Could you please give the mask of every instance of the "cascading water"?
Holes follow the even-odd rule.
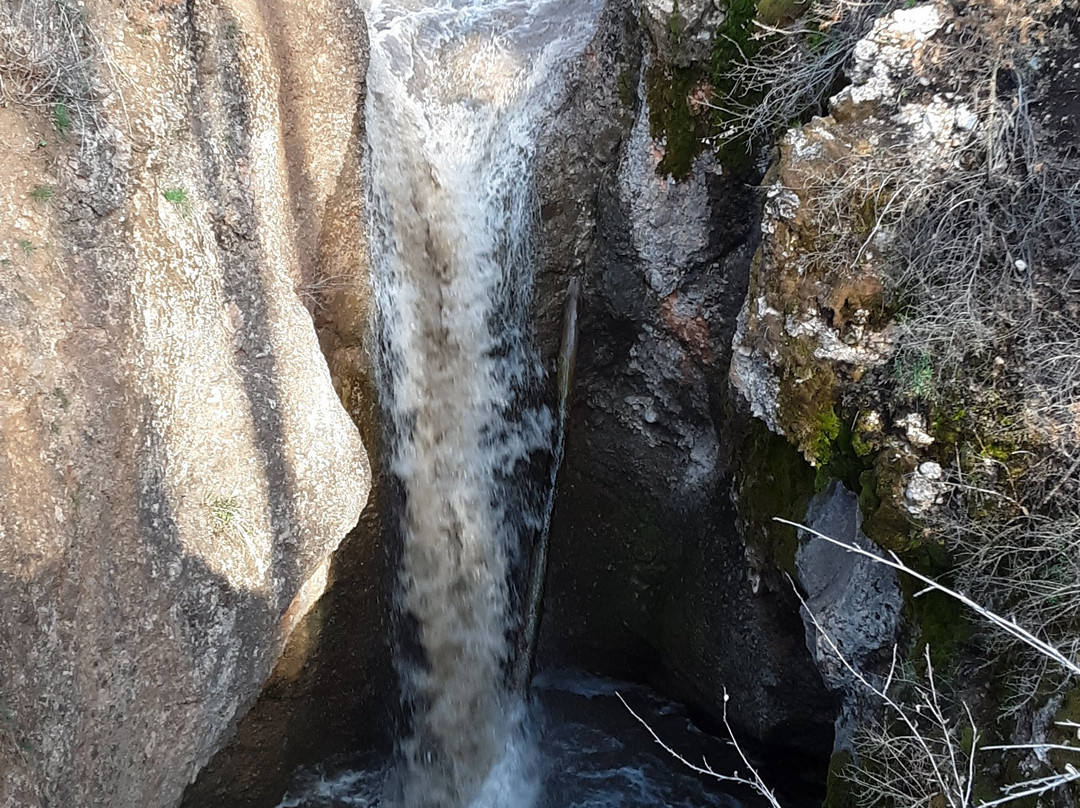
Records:
[[[527,532],[542,519],[537,497],[516,488],[532,453],[548,448],[553,423],[547,410],[528,406],[526,394],[541,372],[526,337],[531,285],[530,246],[537,210],[530,177],[538,128],[560,96],[562,67],[585,47],[595,27],[600,0],[446,0],[428,6],[411,0],[373,1],[368,13],[371,43],[366,120],[369,144],[373,270],[382,353],[380,386],[393,427],[392,466],[404,498],[398,607],[416,633],[422,658],[399,661],[411,727],[401,744],[403,767],[395,797],[405,806],[528,805],[537,786],[522,760],[529,757],[515,695],[506,683],[516,621],[509,586],[511,565]]]
[[[534,403],[542,372],[528,339],[532,280],[531,250],[537,216],[531,172],[539,129],[562,100],[564,68],[587,47],[604,0],[376,0],[369,0],[370,59],[366,108],[373,280],[380,345],[379,385],[392,434],[389,460],[401,494],[401,553],[396,607],[416,648],[398,658],[408,722],[396,767],[371,754],[300,769],[279,808],[374,808],[650,808],[654,806],[739,808],[739,804],[659,751],[615,697],[614,682],[541,674],[530,705],[544,747],[525,730],[523,695],[536,631],[536,603],[532,604],[517,659],[513,659],[523,603],[512,591],[511,576],[522,582],[527,539],[545,533],[554,494],[539,491],[529,467],[537,452],[558,457],[575,352],[577,284],[569,290],[559,376],[559,430],[550,412]],[[652,717],[663,736],[722,765],[726,749],[698,731],[676,705],[658,700],[639,686],[617,686]],[[529,583],[530,600],[539,601],[543,577]],[[542,571],[544,546],[539,543],[535,568]]]

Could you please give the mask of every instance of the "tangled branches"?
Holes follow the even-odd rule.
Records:
[[[861,111],[850,93],[836,122],[818,122],[788,137],[793,153],[805,148],[807,134],[820,130],[821,156],[796,190],[816,238],[798,259],[818,277],[876,275],[884,281],[899,328],[895,369],[917,370],[918,378],[892,380],[898,395],[918,398],[938,419],[958,421],[949,440],[953,498],[926,526],[956,554],[963,586],[1071,653],[1080,650],[1080,588],[1080,414],[1080,159],[1054,146],[1041,109],[1051,81],[1042,69],[1048,52],[1077,49],[1076,32],[1054,24],[1063,0],[975,0],[958,12],[943,9],[939,31],[926,41],[904,42],[862,16],[884,10],[885,6],[811,4],[809,20],[787,29],[772,29],[774,52],[799,65],[797,82],[822,93],[820,78],[844,64],[857,32],[874,29],[864,40],[880,64],[852,63],[857,73],[887,68],[889,93]],[[736,69],[743,87],[762,80],[768,84],[757,107],[740,112],[743,131],[763,133],[792,113],[773,93],[785,80],[778,65],[765,61]],[[1028,703],[1042,682],[1045,663],[1006,636],[987,634],[989,657],[1013,654],[1015,707]],[[810,33],[829,31],[818,50],[807,50]],[[808,99],[789,86],[786,99],[801,105]],[[850,139],[846,147],[835,147],[837,130]]]
[[[745,47],[730,41],[738,56],[718,77],[718,84],[727,91],[712,105],[726,125],[718,139],[725,142],[768,142],[785,127],[798,120],[808,111],[819,111],[849,64],[855,44],[870,28],[875,20],[897,5],[889,0],[812,0],[796,23],[782,28],[755,21],[756,30]]]
[[[86,22],[85,12],[66,0],[19,0],[4,5],[0,10],[0,103],[21,105],[45,111],[56,116],[57,128],[62,131],[71,126],[66,117],[70,115],[86,116],[91,96],[89,44],[93,39]]]

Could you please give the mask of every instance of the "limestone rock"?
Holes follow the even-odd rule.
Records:
[[[889,232],[872,221],[836,220],[831,194],[846,166],[862,165],[891,150],[902,150],[929,172],[951,159],[958,142],[970,137],[971,111],[939,95],[910,93],[901,89],[922,86],[926,42],[947,23],[947,12],[935,4],[922,4],[884,16],[856,47],[850,85],[830,100],[830,115],[788,132],[779,146],[779,158],[766,176],[760,249],[752,268],[750,290],[738,321],[730,379],[754,415],[798,446],[810,462],[818,462],[823,430],[842,391],[891,358],[897,343],[896,327],[884,316],[885,288],[882,257],[889,244]],[[852,237],[852,230],[860,232],[858,246],[840,262],[821,251],[821,245]]]
[[[904,503],[906,511],[913,516],[922,516],[932,509],[941,500],[945,487],[941,481],[944,473],[942,467],[936,462],[928,461],[920,464],[915,474],[912,474],[905,490]]]

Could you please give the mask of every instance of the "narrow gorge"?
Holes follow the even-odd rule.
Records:
[[[1079,710],[1075,577],[1080,574],[1080,269],[1080,11],[1075,0],[808,0],[9,0],[0,4],[0,518],[0,807],[521,808],[696,806],[1072,806],[1080,797],[1073,758]]]

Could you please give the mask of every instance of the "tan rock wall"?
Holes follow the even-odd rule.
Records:
[[[0,12],[0,78],[0,513],[0,805],[172,805],[256,694],[273,666],[289,631],[321,590],[329,555],[357,520],[370,486],[369,463],[357,430],[338,400],[308,309],[320,304],[322,259],[318,247],[328,199],[358,178],[343,171],[357,119],[366,55],[362,21],[353,9],[333,0],[275,3],[90,0],[81,10],[43,1]],[[26,55],[51,54],[70,94],[30,95],[26,75],[51,67]],[[338,285],[363,300],[362,265],[345,255]],[[52,44],[57,31],[69,33],[78,47],[12,51],[16,44]]]

